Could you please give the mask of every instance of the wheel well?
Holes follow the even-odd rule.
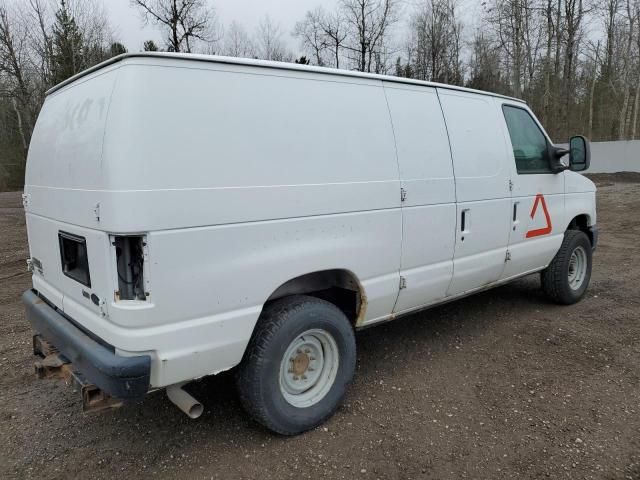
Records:
[[[582,214],[573,218],[569,224],[566,230],[579,230],[584,232],[588,237],[592,245],[594,242],[593,233],[590,227],[590,220],[587,214]]]
[[[292,279],[284,283],[274,291],[265,303],[287,296],[303,294],[323,299],[337,306],[347,317],[353,325],[359,324],[363,320],[366,307],[366,297],[358,279],[351,271],[340,269],[332,269],[305,274]]]

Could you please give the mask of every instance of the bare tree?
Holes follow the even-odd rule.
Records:
[[[511,72],[511,82],[513,94],[519,97],[523,96],[524,90],[528,88],[534,74],[541,44],[539,19],[536,13],[535,0],[496,0],[488,10],[489,14],[488,20],[495,30],[501,48],[504,53],[504,59],[506,63],[506,68]]]
[[[455,0],[425,0],[410,17],[410,36],[408,40],[409,63],[411,64],[414,78],[462,85],[463,77],[461,58],[462,43],[461,38],[461,25],[457,20]]]
[[[283,32],[281,26],[273,21],[268,15],[265,15],[259,24],[256,33],[257,53],[260,59],[279,61],[284,61],[287,55],[282,38]]]
[[[205,0],[130,0],[132,5],[139,7],[142,12],[145,22],[158,25],[168,30],[166,40],[168,51],[191,53],[196,41],[201,41],[207,43],[215,42],[218,38],[215,32],[216,26],[215,11],[210,8]]]
[[[638,111],[640,107],[640,30],[636,29],[635,35],[636,39],[636,83],[635,81],[636,87],[634,103],[633,115],[631,123],[631,128],[630,139],[635,140],[638,124]],[[636,4],[636,26],[640,21],[640,5]]]
[[[75,45],[72,58],[62,52],[60,40],[65,36],[60,20],[62,5],[44,0],[23,0],[19,2],[0,2],[0,172],[11,177],[10,181],[0,178],[0,183],[18,185],[23,177],[27,150],[38,113],[44,100],[46,90],[66,77],[54,75],[54,70],[59,73],[63,71],[60,67],[62,61],[74,62],[74,68],[66,70],[69,75],[105,59],[121,50],[121,46],[112,50],[115,44],[105,12],[95,0],[65,0],[67,26],[76,25],[77,38],[82,38],[81,45]]]
[[[251,58],[255,56],[255,46],[253,42],[242,25],[235,21],[233,21],[225,33],[223,47],[223,54],[229,56]]]
[[[19,14],[18,10],[9,11],[5,6],[0,6],[0,72],[6,81],[7,95],[11,100],[11,104],[16,117],[17,128],[22,142],[23,154],[25,159],[30,139],[30,133],[33,128],[33,118],[29,102],[33,90],[29,82],[29,74],[27,70],[28,60],[28,36],[26,27],[18,18]]]
[[[321,66],[325,65],[324,54],[328,46],[323,28],[325,12],[321,6],[314,10],[307,12],[303,20],[296,23],[293,34],[300,39],[304,49],[311,52],[315,64]]]
[[[482,30],[478,30],[475,34],[472,45],[472,51],[471,58],[469,62],[469,79],[466,86],[478,89],[485,90],[491,90],[500,93],[508,93],[508,85],[501,71],[500,66],[501,62],[498,43],[490,37],[488,33]]]
[[[310,52],[316,64],[321,66],[328,65],[336,68],[340,68],[341,58],[348,34],[347,27],[341,12],[329,13],[323,7],[319,7],[314,10],[307,12],[304,19],[296,24],[294,31],[294,35],[300,39],[303,47],[306,51]]]
[[[606,37],[605,52],[603,75],[608,82],[612,76],[612,68],[614,59],[615,37],[616,22],[619,14],[620,4],[620,0],[607,0],[604,2],[604,9]]]
[[[554,22],[554,5],[553,0],[547,0],[544,7],[546,46],[544,64],[544,69],[543,104],[542,109],[544,120],[549,119],[551,115],[552,89],[551,81],[552,69],[552,50],[558,29],[556,24]]]
[[[583,0],[565,0],[564,32],[565,42],[565,58],[562,82],[562,93],[564,107],[562,110],[562,121],[566,124],[569,118],[571,107],[573,101],[571,93],[574,92],[576,75],[576,60],[580,46],[581,37],[585,11]]]
[[[351,57],[355,64],[357,70],[370,72],[373,66],[372,59],[383,51],[383,46],[391,27],[397,20],[397,5],[396,0],[341,0],[341,9],[349,29],[349,34],[347,38],[347,43],[344,48],[351,53]]]
[[[42,85],[47,85],[52,81],[51,74],[51,61],[53,54],[52,40],[49,30],[49,26],[52,22],[50,12],[46,4],[43,0],[29,0],[29,8],[27,14],[30,18],[29,24],[36,26],[36,28],[29,28],[30,41],[34,56],[35,68],[39,75],[39,80]]]
[[[602,42],[598,41],[593,51],[594,56],[592,62],[593,68],[592,77],[590,85],[589,95],[588,118],[587,135],[590,139],[593,132],[594,100],[595,94],[595,90],[598,78],[598,69],[600,62],[600,48]]]
[[[321,18],[320,27],[323,33],[328,51],[332,52],[332,63],[335,68],[340,68],[340,59],[348,34],[347,25],[340,11],[333,13],[325,13]]]
[[[622,28],[624,40],[623,52],[624,51],[620,68],[620,79],[622,94],[622,104],[619,114],[618,139],[622,140],[626,138],[627,128],[631,122],[630,99],[631,90],[630,79],[633,73],[632,58],[634,39],[636,27],[638,3],[632,3],[631,0],[626,0],[625,10],[626,16],[625,23]]]

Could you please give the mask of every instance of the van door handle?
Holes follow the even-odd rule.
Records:
[[[469,217],[469,209],[463,209],[461,212],[460,228],[462,235],[460,240],[464,241],[464,235],[470,232],[468,230],[470,218]]]
[[[519,222],[518,217],[518,208],[519,202],[514,202],[513,205],[513,215],[512,219],[513,229],[515,231]]]

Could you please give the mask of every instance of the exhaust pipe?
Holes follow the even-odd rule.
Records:
[[[169,399],[179,408],[191,418],[194,419],[200,417],[204,410],[203,405],[182,388],[187,382],[176,384],[166,387],[166,392]]]

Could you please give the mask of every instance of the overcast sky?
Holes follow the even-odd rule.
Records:
[[[295,23],[302,18],[307,11],[321,4],[332,10],[337,0],[210,0],[210,4],[214,7],[219,19],[225,26],[236,20],[244,26],[248,32],[252,32],[254,28],[265,14],[269,14],[273,21],[280,23],[285,33],[283,38],[291,48],[297,47],[297,42],[289,36]],[[163,45],[163,37],[158,28],[152,25],[144,26],[138,9],[130,6],[130,0],[103,0],[111,24],[117,34],[129,51],[137,51],[142,49],[142,45],[145,40],[154,39],[159,45]]]

